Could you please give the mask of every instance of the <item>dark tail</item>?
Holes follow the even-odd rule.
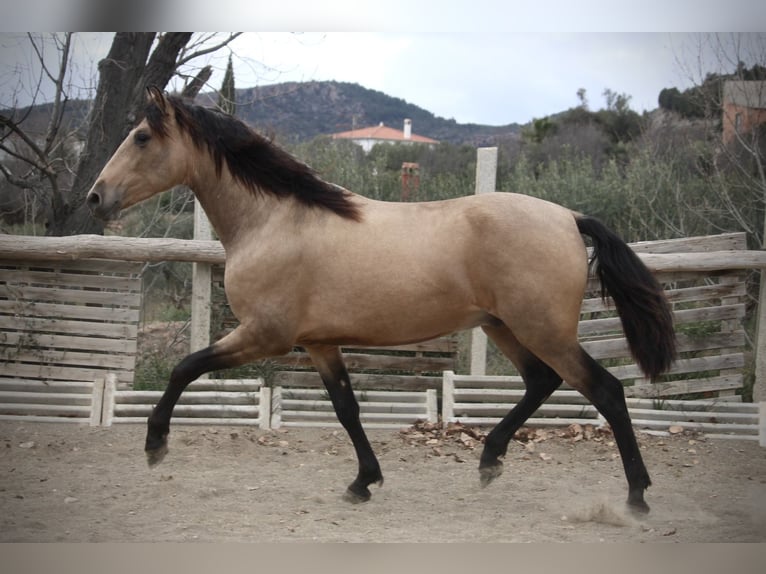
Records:
[[[591,262],[596,262],[595,270],[602,286],[602,297],[611,296],[618,311],[631,353],[646,376],[653,380],[662,373],[668,370],[676,355],[676,340],[670,306],[659,283],[639,258],[625,242],[597,219],[579,215],[576,219],[579,232],[592,238],[594,249]]]

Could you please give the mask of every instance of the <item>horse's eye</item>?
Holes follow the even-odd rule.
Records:
[[[134,141],[137,145],[141,147],[145,146],[148,141],[150,140],[151,136],[148,132],[140,131],[134,135]]]

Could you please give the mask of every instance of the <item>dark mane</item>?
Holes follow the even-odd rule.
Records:
[[[340,187],[322,180],[311,168],[251,129],[243,122],[233,117],[214,110],[187,103],[175,96],[164,96],[165,104],[172,106],[179,128],[188,134],[196,146],[209,152],[213,159],[217,174],[220,176],[224,162],[232,176],[253,192],[267,192],[282,197],[291,195],[304,204],[328,209],[343,217],[354,220],[361,220],[361,214],[350,193]],[[167,116],[161,105],[153,98],[147,105],[145,112],[151,130],[159,136],[168,135],[165,123]]]

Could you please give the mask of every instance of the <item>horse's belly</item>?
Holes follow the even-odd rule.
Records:
[[[437,307],[423,302],[417,308],[402,304],[376,308],[373,302],[368,301],[369,305],[363,308],[352,305],[318,317],[313,312],[311,319],[305,323],[299,335],[299,343],[308,344],[358,345],[363,346],[390,346],[420,342],[484,324],[496,323],[496,319],[483,310],[466,306],[459,308],[452,306]]]

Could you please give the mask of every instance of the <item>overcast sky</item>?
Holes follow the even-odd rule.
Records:
[[[496,125],[522,123],[578,105],[577,90],[584,87],[592,110],[604,107],[603,90],[631,95],[631,107],[639,112],[656,108],[659,91],[665,87],[687,88],[709,72],[731,71],[711,48],[711,36],[699,34],[693,29],[751,29],[757,16],[757,28],[766,24],[766,2],[750,2],[752,14],[720,8],[724,3],[701,0],[694,2],[643,0],[638,11],[603,14],[619,18],[598,22],[586,8],[595,3],[614,8],[618,3],[595,0],[566,4],[569,8],[556,14],[570,19],[562,31],[538,30],[535,24],[541,14],[538,1],[537,12],[529,13],[529,2],[475,0],[444,11],[448,16],[424,10],[444,3],[387,1],[387,19],[376,21],[376,13],[364,2],[297,2],[315,11],[296,23],[277,10],[257,12],[265,3],[256,1],[219,0],[198,5],[197,20],[204,6],[239,5],[242,22],[259,21],[262,29],[306,30],[300,33],[272,32],[248,32],[232,43],[237,88],[291,81],[332,80],[351,82],[398,97],[443,117],[468,122]],[[27,100],[36,77],[33,65],[35,58],[24,35],[0,31],[0,107]],[[97,62],[107,54],[112,33],[83,33],[78,36],[71,79],[73,97],[89,94],[97,82]],[[766,33],[755,32],[743,37],[742,57],[764,63]],[[229,51],[222,51],[197,63],[211,63],[218,69],[209,86],[219,88]],[[195,21],[163,20],[161,13],[150,23],[172,29],[187,28]],[[749,18],[739,27],[724,18],[731,11]],[[678,9],[696,7],[698,19],[679,16]],[[713,40],[729,43],[733,37],[726,32]],[[346,30],[372,29],[364,32],[320,32],[324,29]],[[634,16],[653,14],[651,22]],[[460,11],[464,5],[474,6],[470,13]],[[217,29],[197,22],[197,29]],[[625,31],[655,28],[654,32]],[[56,54],[50,45],[47,53]]]
[[[640,111],[656,108],[659,91],[668,86],[689,87],[707,71],[716,71],[717,64],[707,45],[708,38],[697,34],[641,33],[491,33],[362,33],[248,34],[234,42],[236,82],[241,87],[291,80],[335,80],[353,82],[403,99],[443,117],[468,122],[498,125],[514,122],[525,123],[532,119],[561,111],[578,104],[577,90],[585,88],[591,108],[604,107],[604,89],[630,95],[633,109]],[[697,59],[701,51],[706,55],[707,64],[701,72]],[[218,87],[221,81],[213,77],[211,83]],[[262,62],[270,67],[259,66],[254,62]]]

